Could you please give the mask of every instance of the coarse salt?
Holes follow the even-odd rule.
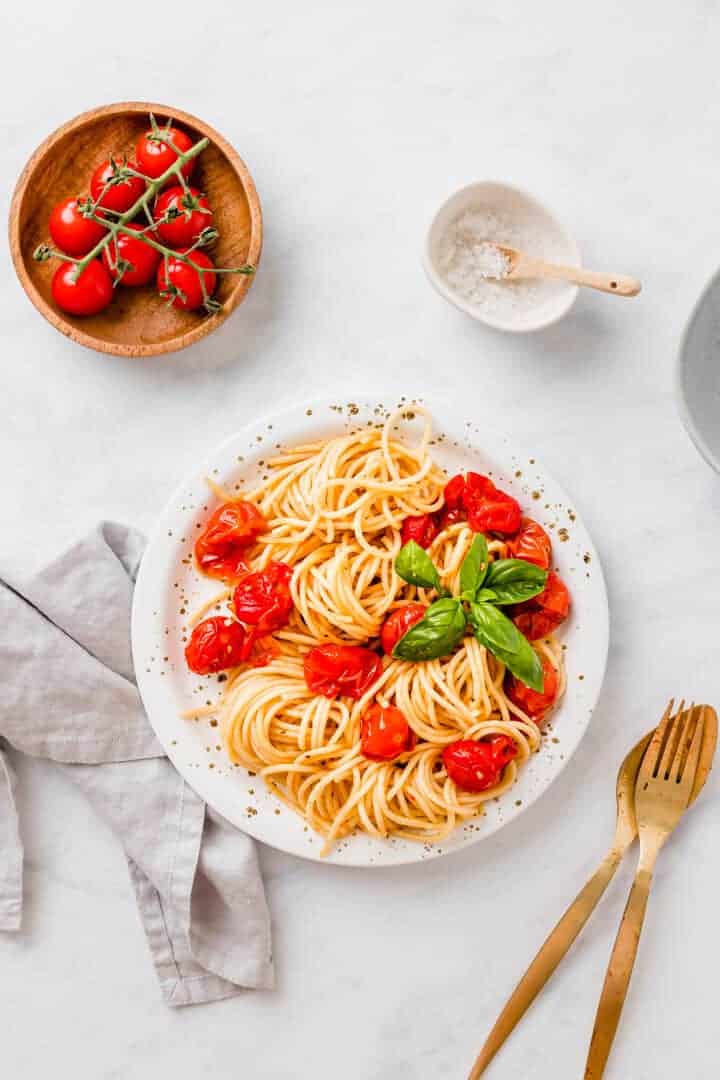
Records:
[[[501,317],[544,303],[557,289],[557,282],[537,280],[506,280],[511,262],[497,245],[506,245],[542,258],[547,256],[549,237],[538,221],[512,217],[505,212],[479,207],[465,210],[452,220],[441,236],[437,251],[437,264],[441,275],[454,292],[487,315]]]

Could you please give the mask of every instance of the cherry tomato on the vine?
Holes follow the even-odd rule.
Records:
[[[327,644],[312,648],[305,656],[304,665],[304,673],[307,686],[313,692],[332,699],[342,694],[357,700],[379,678],[383,670],[382,660],[377,654],[368,649],[358,646]]]
[[[216,285],[216,275],[213,271],[213,262],[202,250],[196,250],[187,256],[192,261],[191,265],[173,256],[168,257],[166,271],[166,259],[161,259],[157,272],[157,286],[161,296],[172,297],[172,307],[190,311],[202,307],[205,301],[201,279],[202,274],[207,298],[211,297]],[[185,254],[185,250],[178,253]]]
[[[293,607],[293,602],[289,586],[293,568],[282,562],[271,561],[264,570],[248,574],[236,587],[233,594],[233,610],[240,621],[254,628],[256,635],[265,635],[286,625]]]
[[[539,724],[556,699],[558,690],[558,676],[556,670],[547,658],[543,658],[542,664],[544,683],[542,692],[538,692],[531,689],[514,676],[507,673],[505,680],[505,690],[509,699],[532,719]]]
[[[488,740],[477,741],[471,740],[459,740],[445,747],[442,757],[448,777],[460,788],[470,792],[480,792],[495,786],[500,780],[505,765],[517,755],[517,748],[513,739],[504,735],[497,735]]]
[[[213,217],[209,202],[197,188],[191,188],[187,192],[181,185],[168,188],[158,196],[152,213],[157,224],[157,233],[166,244],[176,248],[183,248],[191,246],[202,231],[212,224]],[[172,220],[164,221],[160,220],[169,212]]]
[[[266,519],[253,503],[244,499],[223,504],[213,513],[195,543],[194,552],[199,569],[207,576],[236,582],[247,573],[248,567],[244,557],[246,550],[267,527]]]
[[[428,547],[439,533],[438,525],[433,515],[424,514],[405,518],[401,528],[401,539],[403,545],[413,540],[424,548]]]
[[[375,703],[364,713],[361,723],[361,745],[364,756],[373,760],[387,761],[392,760],[403,752],[413,749],[417,741],[417,737],[410,727],[403,713],[395,707],[383,707]]]
[[[177,159],[177,154],[173,148],[157,137],[156,133],[151,130],[144,133],[140,138],[136,146],[136,157],[140,171],[152,179],[158,179]],[[160,127],[160,135],[169,138],[178,151],[185,153],[193,146],[193,140],[182,130],[175,127]],[[182,165],[181,171],[186,178],[190,178],[195,166],[194,158]]]
[[[102,257],[104,265],[114,279],[119,276],[119,283],[125,286],[141,286],[149,283],[155,275],[160,256],[159,252],[141,240],[122,232],[103,249]],[[143,225],[129,223],[126,227],[137,232],[142,231]],[[128,262],[131,266],[119,275],[118,263]]]
[[[519,630],[530,640],[536,640],[546,637],[560,625],[568,615],[570,607],[570,596],[566,587],[557,574],[551,571],[548,575],[545,589],[538,595],[513,607],[512,617]]]
[[[112,210],[123,213],[132,207],[144,192],[146,188],[145,182],[141,177],[129,176],[118,183],[110,185],[103,193],[106,184],[111,181],[117,169],[122,169],[124,163],[114,158],[115,170],[110,159],[102,162],[93,172],[90,183],[90,193],[94,201],[100,200],[98,205],[104,209]],[[129,167],[136,168],[135,162],[128,162]]]
[[[239,623],[226,617],[219,616],[205,619],[193,629],[190,640],[185,649],[186,662],[190,670],[201,675],[215,673],[238,665],[247,659],[246,631]]]
[[[423,618],[427,609],[425,605],[417,603],[410,603],[395,610],[388,616],[383,625],[380,634],[381,643],[384,651],[387,655],[391,655],[396,644],[405,634],[409,629]]]
[[[516,535],[509,538],[507,542],[508,555],[536,564],[543,569],[549,569],[552,555],[551,541],[548,535],[539,523],[528,517],[523,517],[520,530]]]
[[[81,200],[72,196],[60,202],[53,208],[49,222],[49,229],[52,240],[63,252],[74,257],[82,257],[92,250],[105,234],[106,230],[102,225],[83,216],[80,206]]]
[[[57,269],[52,280],[51,290],[53,298],[58,307],[70,314],[78,316],[87,316],[96,314],[108,307],[113,297],[113,289],[111,277],[99,259],[94,259],[87,266],[75,282],[74,277],[78,266],[72,262],[64,262]]]

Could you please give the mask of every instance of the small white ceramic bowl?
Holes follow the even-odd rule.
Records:
[[[706,287],[692,311],[684,332],[677,358],[675,386],[679,411],[686,430],[702,456],[716,471],[720,473],[720,272],[719,270]]]
[[[578,293],[577,286],[564,282],[544,281],[509,312],[496,312],[482,308],[461,296],[444,277],[440,260],[441,240],[446,230],[457,217],[469,209],[492,211],[519,224],[527,225],[542,240],[541,249],[528,252],[551,261],[580,266],[580,253],[578,247],[552,214],[532,196],[518,188],[500,182],[480,181],[469,185],[454,193],[438,210],[428,230],[423,257],[424,268],[432,285],[444,298],[475,319],[497,329],[515,332],[526,332],[543,328],[555,323],[569,311]],[[501,243],[503,237],[488,237]],[[501,288],[514,287],[503,282]]]

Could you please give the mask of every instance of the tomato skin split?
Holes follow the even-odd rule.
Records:
[[[459,740],[448,745],[443,751],[442,757],[448,777],[462,790],[477,793],[496,786],[500,779],[505,765],[517,755],[517,748],[514,740],[504,734],[478,741],[472,740]]]
[[[410,727],[404,715],[399,709],[389,706],[383,707],[375,702],[364,715],[361,724],[361,745],[364,756],[372,760],[383,761],[392,760],[407,751],[413,749],[417,742],[417,737]]]
[[[246,631],[239,623],[226,617],[218,616],[201,621],[193,630],[190,640],[185,649],[185,657],[189,669],[200,676],[219,672],[239,665],[247,659]]]
[[[425,605],[417,603],[410,603],[393,611],[386,619],[381,630],[380,637],[383,650],[387,655],[392,655],[394,647],[409,629],[423,618],[427,609]]]
[[[381,658],[371,650],[358,646],[327,644],[313,647],[305,656],[304,665],[305,680],[309,690],[332,699],[340,695],[349,696],[357,701],[366,691],[382,675],[383,667]]]

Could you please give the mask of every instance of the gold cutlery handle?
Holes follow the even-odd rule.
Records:
[[[652,880],[651,869],[640,868],[637,872],[620,925],[609,963],[598,1007],[584,1075],[585,1080],[600,1080],[604,1073],[625,1000],[636,956]]]
[[[515,989],[491,1031],[477,1058],[467,1080],[478,1080],[490,1062],[554,972],[584,926],[607,888],[627,848],[613,848],[606,856],[551,932]]]

